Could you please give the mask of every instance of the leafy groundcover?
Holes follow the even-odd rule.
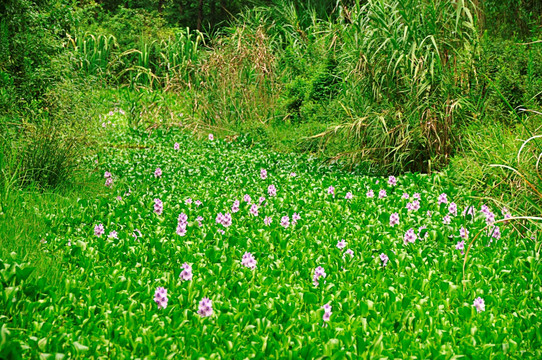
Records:
[[[532,233],[500,220],[513,216],[505,209],[491,208],[448,185],[443,175],[430,176],[415,174],[386,178],[367,177],[345,172],[306,156],[273,153],[261,146],[250,146],[241,139],[231,142],[210,137],[202,140],[176,130],[158,130],[151,133],[128,131],[107,134],[108,148],[100,156],[87,160],[104,179],[107,195],[79,201],[70,218],[51,217],[51,229],[37,246],[61,259],[62,281],[54,285],[32,274],[32,266],[15,255],[0,260],[0,358],[150,358],[236,359],[253,358],[390,358],[444,359],[459,358],[542,358],[541,289],[540,243]],[[464,271],[464,258],[472,242]]]

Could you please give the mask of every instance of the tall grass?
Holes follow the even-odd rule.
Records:
[[[77,60],[76,58],[77,66],[87,75],[93,75],[104,74],[108,72],[112,56],[114,50],[118,48],[118,44],[115,37],[111,35],[105,35],[99,34],[97,35],[86,33],[74,38],[69,37],[69,41],[68,43],[73,49],[74,53],[78,55]]]
[[[356,5],[344,13],[346,23],[340,32],[342,36],[341,61],[345,83],[343,104],[346,115],[342,123],[319,135],[327,141],[334,138],[352,145],[341,155],[352,160],[369,159],[385,171],[394,172],[407,170],[426,171],[444,165],[452,154],[455,142],[454,131],[467,116],[465,105],[471,84],[476,82],[474,72],[477,44],[476,24],[468,2],[433,1],[429,2],[413,0],[403,1],[370,0],[364,6]]]
[[[476,17],[483,13],[472,1],[368,0],[349,2],[338,2],[332,6],[320,1],[306,2],[277,1],[272,7],[248,9],[217,36],[205,41],[203,34],[187,29],[177,29],[155,39],[142,35],[139,43],[129,42],[133,48],[117,48],[115,39],[87,35],[87,47],[79,45],[75,48],[86,61],[79,66],[94,72],[109,72],[116,82],[136,88],[172,90],[187,97],[190,105],[189,118],[200,125],[237,132],[248,132],[260,138],[281,138],[276,134],[293,125],[297,131],[286,131],[290,147],[320,153],[332,159],[354,164],[363,163],[380,173],[415,171],[429,172],[443,168],[457,151],[465,125],[483,116],[492,107],[485,77],[479,74],[491,68],[478,68],[481,49]],[[538,68],[531,55],[526,77],[535,79]],[[532,95],[533,81],[523,96]],[[504,75],[503,80],[508,81],[512,75]],[[513,86],[509,91],[516,97]]]
[[[127,83],[154,88],[168,88],[173,86],[190,84],[193,67],[200,55],[200,48],[204,43],[203,33],[187,29],[177,29],[165,39],[158,40],[142,37],[136,47],[128,49],[120,49],[117,40],[113,35],[93,34],[87,33],[77,36],[69,41],[71,49],[76,56],[76,67],[82,70],[85,74],[96,75],[104,75],[121,83]]]
[[[239,129],[239,126],[266,126],[275,115],[275,108],[280,90],[280,85],[276,80],[276,60],[273,45],[273,39],[269,38],[264,25],[254,26],[245,23],[226,29],[227,35],[219,39],[212,52],[202,61],[197,74],[198,82],[191,93],[192,97],[192,114],[200,121],[210,126]]]
[[[266,128],[282,123],[296,123],[299,128],[306,123],[320,124],[311,128],[325,130],[297,137],[301,148],[323,152],[335,159],[342,159],[352,163],[367,162],[380,172],[427,171],[444,166],[453,154],[456,128],[469,117],[469,95],[477,81],[474,69],[478,40],[471,2],[461,1],[453,3],[443,0],[428,2],[416,0],[398,1],[369,0],[362,5],[358,2],[349,8],[337,5],[336,15],[322,20],[314,9],[302,11],[287,1],[271,9],[255,9],[244,14],[222,37],[209,57],[204,58],[194,92],[193,109],[200,120],[209,125],[239,129]]]

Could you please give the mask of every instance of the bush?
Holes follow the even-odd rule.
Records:
[[[62,1],[45,1],[39,7],[36,2],[27,0],[9,0],[0,4],[0,50],[0,87],[10,89],[0,95],[0,105],[4,110],[19,99],[26,103],[38,101],[51,85],[58,81],[63,63],[54,61],[55,57],[61,53],[63,49],[61,39],[68,30],[73,13]]]

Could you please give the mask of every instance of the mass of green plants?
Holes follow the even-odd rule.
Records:
[[[121,358],[292,358],[489,358],[542,358],[540,259],[542,206],[542,5],[532,0],[364,0],[138,1],[6,0],[0,6],[0,359]]]
[[[516,228],[515,214],[471,199],[440,175],[408,175],[387,178],[362,176],[321,164],[318,158],[272,152],[261,146],[251,146],[246,138],[230,142],[209,137],[201,140],[178,130],[118,131],[126,115],[115,114],[101,134],[110,146],[98,156],[85,157],[85,164],[103,179],[105,191],[74,203],[63,216],[47,215],[48,228],[36,245],[39,251],[57,259],[54,266],[62,268],[61,282],[32,274],[34,266],[14,253],[2,259],[0,271],[2,284],[2,358],[312,358],[451,358],[457,355],[488,358],[540,357],[542,339],[540,311],[540,243],[531,227]],[[202,312],[202,300],[210,299],[211,307]],[[157,295],[162,288],[168,293],[162,298]]]

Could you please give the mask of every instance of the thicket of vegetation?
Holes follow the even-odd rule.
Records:
[[[19,185],[53,188],[71,176],[81,148],[92,149],[92,129],[99,125],[98,114],[111,97],[103,94],[108,89],[121,89],[115,95],[128,109],[134,126],[148,126],[156,120],[178,122],[178,113],[183,113],[182,124],[199,128],[210,127],[227,135],[248,134],[251,138],[285,151],[309,151],[368,173],[379,174],[441,170],[451,163],[455,176],[497,198],[524,191],[531,198],[533,186],[539,190],[539,140],[530,141],[518,164],[512,163],[523,141],[539,134],[542,71],[540,33],[541,5],[535,1],[434,1],[404,0],[376,1],[256,1],[251,3],[214,1],[89,2],[10,0],[0,5],[0,103],[2,135],[1,163],[3,188]],[[522,168],[522,176],[487,167],[492,163]],[[524,202],[529,212],[541,210],[538,201]]]
[[[103,186],[104,159],[128,172],[125,150],[134,156],[156,146],[160,153],[150,151],[155,159],[167,156],[176,172],[182,170],[162,145],[173,138],[172,127],[205,135],[209,132],[240,146],[257,148],[250,161],[265,157],[262,146],[284,153],[304,153],[317,160],[308,167],[318,175],[326,165],[357,174],[387,176],[407,173],[403,186],[407,192],[425,176],[416,174],[443,172],[437,176],[461,202],[507,207],[513,215],[540,216],[542,209],[542,2],[535,0],[250,0],[151,0],[5,0],[0,2],[0,260],[1,304],[7,304],[0,319],[13,322],[22,307],[45,306],[38,291],[64,279],[59,264],[70,267],[72,279],[86,280],[75,273],[72,262],[102,259],[98,253],[84,253],[85,240],[67,251],[57,245],[61,238],[86,236],[76,228],[105,217],[124,219],[112,210],[101,210],[112,190]],[[516,242],[512,257],[514,266],[527,266],[540,251],[540,243],[524,218],[504,233]],[[19,339],[10,343],[9,328],[0,324],[0,358],[20,355]],[[522,349],[541,342],[537,329],[507,344],[511,349],[520,342]],[[537,312],[524,314],[521,323],[508,314],[504,323],[520,332]],[[199,179],[213,199],[219,178]],[[186,137],[194,164],[198,161],[196,148],[208,146]],[[439,244],[453,234],[452,226],[430,236]],[[477,321],[471,312],[459,310],[456,315],[468,320],[465,330]],[[367,183],[379,190],[375,178],[365,178],[355,188],[360,194]],[[65,351],[63,337],[52,339],[48,348]],[[383,211],[380,203],[356,199],[358,206],[375,206],[374,212]],[[85,356],[89,346],[76,342],[73,355]],[[401,206],[396,211],[416,222],[423,220]],[[31,354],[36,355],[48,345],[37,338]],[[475,220],[467,216],[454,218],[454,227]],[[428,210],[445,215],[447,209],[433,203]],[[486,271],[510,271],[505,261]],[[420,350],[421,357],[438,354],[438,348]],[[66,225],[64,219],[73,217],[89,223]],[[428,196],[443,184],[426,183]],[[69,287],[49,294],[74,296]],[[311,184],[302,180],[296,187],[310,192]],[[506,300],[521,296],[508,287]],[[146,205],[138,202],[131,211],[146,211]],[[133,182],[148,187],[148,178],[140,177]],[[480,215],[474,227],[482,230],[485,221]],[[32,282],[26,282],[32,271],[23,262],[36,268]],[[32,326],[30,320],[19,317],[21,327]],[[285,159],[278,162],[268,166],[278,172]],[[330,198],[320,205],[336,209]],[[385,211],[372,220],[383,224]],[[476,275],[477,285],[486,286],[486,280]],[[386,238],[378,238],[378,246],[388,246]],[[371,248],[358,248],[369,259]],[[262,229],[253,224],[246,227],[255,233]],[[528,254],[527,263],[518,262],[521,254]],[[320,195],[311,192],[309,198],[320,202]],[[122,136],[109,129],[122,126]],[[446,262],[446,270],[454,269],[456,263]],[[151,245],[160,248],[161,240],[154,239]],[[337,177],[356,178],[338,171]],[[236,170],[237,175],[249,179],[248,174]],[[447,256],[449,249],[445,246],[440,254]],[[93,238],[99,249],[105,244]],[[80,198],[97,198],[94,203]],[[425,219],[437,227],[437,220]],[[313,208],[313,216],[323,209]],[[499,248],[507,256],[508,247]],[[323,350],[332,352],[334,344]],[[150,146],[145,136],[153,137]]]

